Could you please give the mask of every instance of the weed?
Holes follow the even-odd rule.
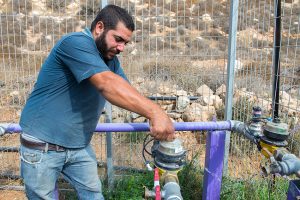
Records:
[[[105,197],[105,199],[110,200],[125,200],[129,199],[134,200],[141,200],[143,199],[144,191],[144,187],[151,188],[153,187],[153,174],[154,173],[150,172],[145,174],[136,173],[132,173],[129,175],[122,176],[122,178],[116,181],[115,185],[113,190],[109,191],[106,184],[105,186],[104,184],[104,191],[103,193]]]
[[[224,177],[222,183],[221,199],[227,200],[231,199],[242,200],[248,199],[255,200],[265,200],[270,199],[277,200],[286,199],[286,192],[288,188],[288,180],[286,179],[280,178],[276,178],[274,186],[271,189],[270,182],[271,180],[266,179],[250,180],[236,180]]]

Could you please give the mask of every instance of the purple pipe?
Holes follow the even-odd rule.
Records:
[[[5,130],[6,133],[17,133],[22,131],[20,125],[19,124],[15,124],[11,123],[13,124],[8,124],[8,125]],[[0,125],[1,127],[1,123]]]
[[[203,185],[202,199],[205,200],[215,200],[220,199],[221,187],[222,183],[223,165],[224,156],[225,148],[225,140],[226,132],[224,131],[210,131],[206,139],[206,148],[205,165]]]
[[[203,193],[202,195],[203,199],[219,199],[220,195],[222,178],[223,161],[225,144],[225,130],[231,130],[231,125],[230,121],[221,121],[217,122],[214,121],[210,122],[182,122],[174,123],[175,131],[211,131],[207,138],[205,167],[204,180]],[[132,132],[149,131],[149,123],[102,123],[97,125],[95,132]],[[0,128],[3,127],[7,133],[18,132],[22,132],[21,127],[17,124],[9,124],[1,125],[0,123]],[[57,186],[55,190],[55,196],[58,192]]]
[[[178,122],[174,123],[175,129],[177,131],[202,131],[223,130],[231,130],[231,125],[230,121],[220,121],[216,122]],[[98,124],[95,130],[97,132],[134,132],[145,131],[149,131],[149,124],[147,123],[100,123],[102,124]],[[15,124],[11,123],[13,124],[8,124],[4,131],[7,133],[11,133],[22,132],[21,127],[17,124]]]
[[[300,180],[293,180],[289,182],[288,194],[287,195],[287,200],[293,200],[298,199],[296,198],[300,196]]]

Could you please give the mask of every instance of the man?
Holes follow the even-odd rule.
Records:
[[[170,119],[160,107],[138,93],[127,81],[116,55],[123,51],[130,39],[134,30],[134,24],[131,16],[123,9],[112,4],[102,9],[91,24],[91,28],[79,33],[72,33],[65,36],[56,44],[42,66],[35,86],[22,112],[20,123],[22,129],[20,154],[21,160],[21,175],[24,181],[27,197],[31,199],[53,199],[56,180],[61,173],[74,187],[80,199],[102,199],[101,186],[97,173],[97,163],[95,155],[90,145],[91,138],[106,100],[118,106],[137,113],[149,119],[151,136],[159,140],[174,140],[174,128]]]

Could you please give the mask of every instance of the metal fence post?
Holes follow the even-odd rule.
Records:
[[[112,133],[110,132],[106,132],[106,146],[107,164],[107,173],[108,189],[111,190],[113,189],[114,181],[114,177],[113,162],[113,158],[112,139]],[[105,106],[105,119],[106,123],[111,123],[112,121],[112,106],[108,101]],[[107,0],[100,0],[101,8],[104,8],[108,4]]]
[[[111,190],[113,189],[114,181],[114,176],[113,161],[113,157],[112,138],[112,132],[106,132],[106,144],[107,162],[107,175],[108,185],[108,189]],[[105,115],[106,123],[111,123],[112,121],[112,106],[108,101],[105,106]]]
[[[102,8],[103,8],[108,4],[107,1],[108,0],[102,0],[100,1],[101,7]]]
[[[224,131],[210,131],[206,139],[206,147],[205,166],[204,173],[203,190],[202,199],[205,200],[209,200],[220,199],[220,195],[222,182],[223,158],[224,158],[225,140],[226,132]]]
[[[232,118],[233,87],[234,81],[234,71],[236,56],[236,38],[237,34],[238,12],[238,6],[239,0],[231,0],[230,13],[230,23],[228,53],[227,75],[226,99],[225,108],[226,106],[225,113],[225,120],[231,120]],[[224,161],[224,166],[223,171],[224,175],[228,175],[228,161],[230,142],[230,133],[231,132],[227,131],[225,144]]]

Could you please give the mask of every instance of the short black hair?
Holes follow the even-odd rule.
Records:
[[[95,28],[96,24],[101,20],[104,25],[104,29],[107,30],[114,30],[119,22],[121,21],[126,27],[128,29],[132,31],[134,31],[135,27],[132,17],[126,10],[118,6],[114,5],[107,5],[102,9],[100,10],[91,25],[91,30],[92,32]]]

